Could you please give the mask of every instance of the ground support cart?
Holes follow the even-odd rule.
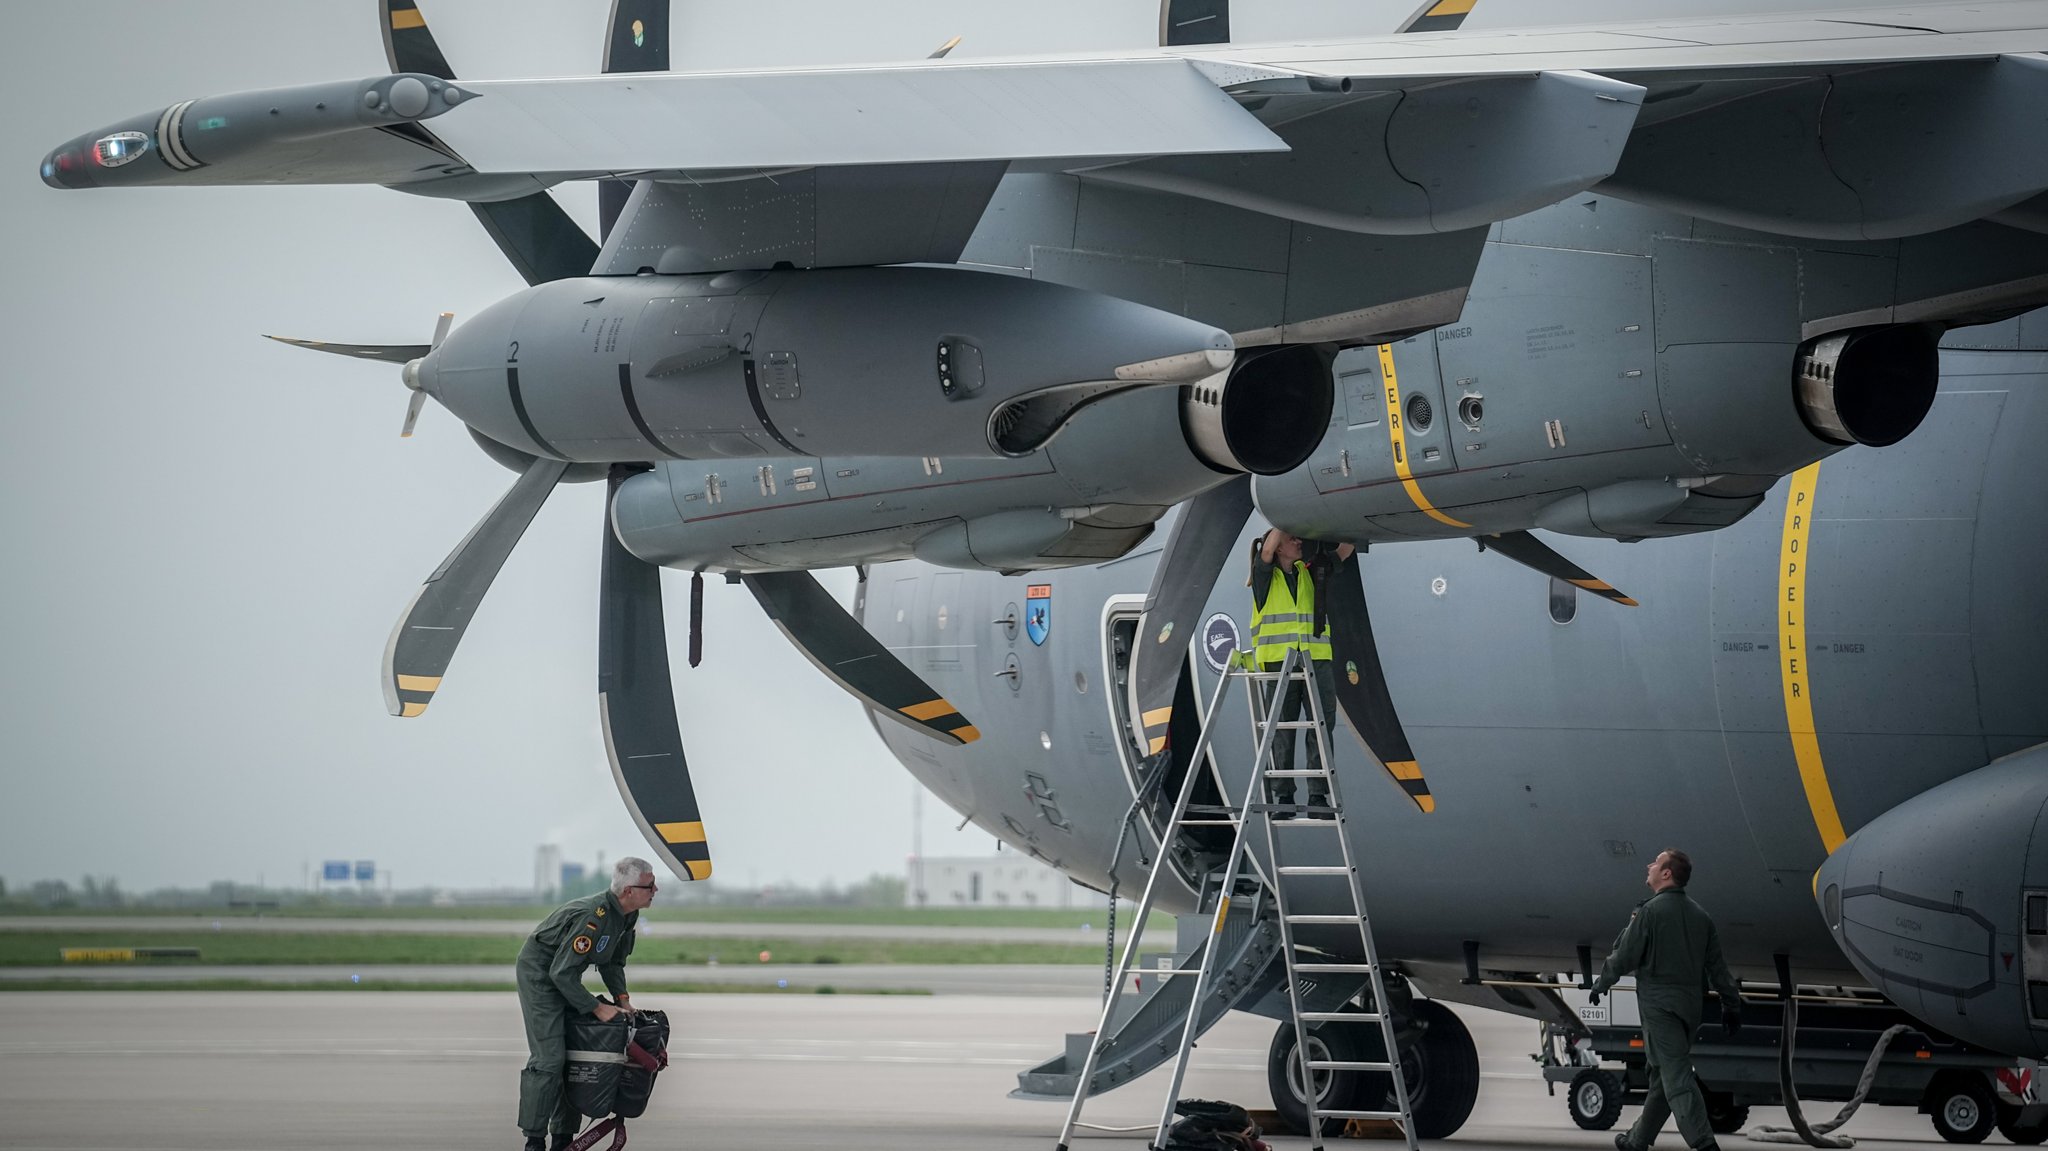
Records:
[[[1831,989],[1803,989],[1792,1075],[1800,1101],[1845,1102],[1853,1096],[1868,1057],[1887,1028],[1900,1023],[1910,1028],[1890,1042],[1864,1102],[1914,1108],[1929,1115],[1938,1133],[1949,1142],[1976,1143],[1996,1129],[2017,1144],[2048,1142],[2048,1103],[2036,1102],[2032,1082],[2036,1064],[1977,1049],[1922,1026],[1891,1004],[1867,994]],[[1646,1053],[1632,989],[1619,986],[1601,1006],[1586,1007],[1584,991],[1561,992],[1586,1024],[1575,1034],[1556,1024],[1543,1025],[1543,1050],[1535,1056],[1553,1095],[1564,1084],[1567,1107],[1578,1126],[1598,1131],[1614,1127],[1626,1106],[1641,1106],[1647,1090]],[[1774,992],[1745,999],[1742,1033],[1730,1039],[1715,1018],[1696,1034],[1692,1057],[1715,1133],[1730,1134],[1743,1129],[1751,1106],[1783,1104],[1779,1083],[1780,1003]],[[1807,1118],[1814,1122],[1833,1114],[1831,1109]]]

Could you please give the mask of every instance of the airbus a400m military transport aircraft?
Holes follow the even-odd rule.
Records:
[[[2048,206],[2048,2],[1950,3],[1509,33],[1459,31],[1466,0],[1428,3],[1393,37],[1240,46],[1218,0],[1168,2],[1158,47],[1103,54],[738,73],[667,73],[667,4],[617,4],[602,76],[525,82],[459,78],[409,0],[381,7],[391,75],[178,102],[76,138],[44,159],[45,182],[65,188],[361,182],[467,201],[531,287],[419,346],[305,344],[391,364],[411,393],[405,430],[431,395],[520,478],[415,596],[386,649],[386,696],[395,715],[423,713],[496,570],[556,483],[607,480],[599,694],[616,779],[646,834],[680,875],[708,876],[711,859],[673,714],[658,566],[743,579],[797,645],[865,703],[909,770],[979,825],[1097,889],[1135,880],[1155,854],[1194,874],[1210,843],[1160,843],[1160,794],[1192,769],[1241,792],[1251,768],[1242,729],[1190,764],[1199,704],[1243,630],[1242,553],[1254,514],[1304,536],[1378,546],[1332,588],[1353,824],[1395,990],[1420,1135],[1455,1131],[1478,1091],[1471,1039],[1425,992],[1570,1021],[1554,991],[1464,986],[1461,976],[1567,970],[1609,938],[1650,851],[1691,845],[1737,966],[1869,982],[1929,1025],[2004,1054],[2048,1053],[2048,860],[2034,833],[2048,795],[2048,613],[2039,594],[2048,498],[2035,446],[2048,431]],[[1171,1009],[1172,981],[1107,1046],[1092,1091],[1129,1080],[1165,1051],[1144,1028]],[[1203,1008],[1273,1010],[1270,943],[1249,923],[1223,941],[1265,973]],[[586,238],[543,190],[566,180],[601,181],[606,237]],[[871,564],[853,617],[817,587],[810,568]],[[1274,1043],[1275,1102],[1301,1110],[1288,1026]],[[1332,1100],[1373,1090],[1370,1072],[1316,1081]],[[1056,1059],[1024,1083],[1054,1093],[1077,1078]],[[1117,854],[1134,799],[1141,850]],[[1533,531],[1581,537],[1567,561]]]

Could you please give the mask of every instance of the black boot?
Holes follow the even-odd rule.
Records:
[[[573,1133],[562,1133],[558,1132],[553,1135],[549,1151],[566,1151],[572,1144],[577,1136]]]
[[[1614,1135],[1614,1145],[1618,1151],[1648,1151],[1647,1147],[1637,1145],[1629,1140],[1626,1132]]]
[[[526,1134],[523,1151],[546,1151],[546,1143],[544,1135],[532,1134]]]

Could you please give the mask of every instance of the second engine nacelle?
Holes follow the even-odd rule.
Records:
[[[1938,383],[1938,329],[1923,325],[1863,328],[1822,336],[1798,345],[1732,339],[1653,350],[1647,339],[1627,324],[1603,333],[1579,316],[1557,337],[1498,331],[1497,303],[1470,309],[1482,321],[1347,355],[1337,365],[1346,382],[1349,427],[1334,429],[1303,469],[1257,483],[1259,507],[1273,522],[1301,535],[1354,540],[1475,536],[1530,528],[1627,540],[1690,534],[1728,526],[1754,510],[1778,479],[1852,444],[1886,446],[1906,438],[1929,413]],[[1551,357],[1578,357],[1551,368]],[[1497,360],[1508,369],[1484,371]]]
[[[2048,1057],[2048,817],[2048,744],[2013,755],[1912,798],[1861,828],[1834,851],[1815,877],[1816,892],[1825,921],[1847,958],[1875,987],[1923,1022],[1975,1045],[2014,1056]]]

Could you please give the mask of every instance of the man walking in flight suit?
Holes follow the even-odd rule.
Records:
[[[582,1120],[569,1105],[565,1091],[566,1029],[571,1014],[593,1014],[604,1022],[631,1008],[623,968],[633,948],[639,912],[651,904],[656,888],[651,866],[642,859],[628,857],[617,860],[608,891],[568,902],[549,915],[526,940],[516,960],[516,985],[531,1056],[520,1076],[518,1125],[526,1136],[525,1151],[544,1151],[545,1135],[552,1130],[556,1151],[569,1145]],[[581,982],[585,968],[594,964],[617,1005],[600,1002]]]
[[[1668,1118],[1675,1115],[1681,1136],[1693,1151],[1718,1148],[1690,1060],[1693,1036],[1701,1024],[1709,982],[1719,995],[1724,1029],[1731,1037],[1740,1030],[1740,987],[1723,959],[1716,928],[1709,914],[1684,892],[1693,868],[1685,852],[1668,849],[1649,864],[1646,880],[1653,897],[1638,906],[1605,962],[1588,1002],[1594,1003],[1623,976],[1634,974],[1649,1071],[1648,1093],[1639,1118],[1630,1131],[1614,1138],[1619,1151],[1646,1151]]]
[[[1252,621],[1253,660],[1263,671],[1278,672],[1290,649],[1299,649],[1309,662],[1327,739],[1334,732],[1335,684],[1328,666],[1333,657],[1326,612],[1318,606],[1317,579],[1327,580],[1336,567],[1352,558],[1352,545],[1305,545],[1303,540],[1275,527],[1255,542],[1249,582],[1254,602]],[[1281,722],[1297,721],[1306,708],[1306,694],[1299,680],[1267,687],[1267,704],[1272,706],[1274,690],[1285,688],[1279,700]],[[1293,770],[1296,730],[1276,730],[1271,754],[1274,772]],[[1295,779],[1284,775],[1270,780],[1272,803],[1286,805],[1295,803]],[[1328,806],[1327,782],[1310,778],[1307,801],[1310,806]],[[1324,769],[1316,740],[1308,738],[1307,764],[1310,770]]]

